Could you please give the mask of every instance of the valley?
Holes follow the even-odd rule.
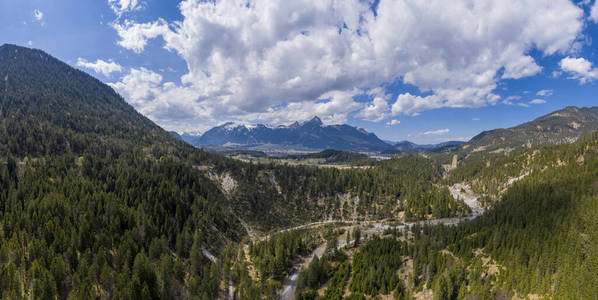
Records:
[[[520,299],[530,298],[593,299],[598,297],[598,222],[598,133],[594,132],[596,109],[568,107],[528,123],[508,129],[483,133],[466,143],[448,143],[440,146],[401,144],[399,149],[360,129],[322,124],[319,119],[278,128],[306,138],[305,143],[318,141],[318,151],[273,157],[254,150],[234,149],[224,155],[198,149],[167,132],[126,103],[111,87],[39,50],[4,44],[0,49],[0,116],[0,296],[4,299],[429,299]],[[358,134],[362,139],[331,139],[342,131]],[[360,152],[388,153],[384,160],[373,158]],[[229,124],[226,132],[250,132]],[[264,125],[264,137],[277,136]],[[226,143],[213,131],[210,139]]]
[[[485,211],[476,197],[467,185],[460,184],[456,184],[448,188],[455,199],[463,199],[472,211],[472,215],[466,217],[437,219],[415,222],[403,222],[400,220],[386,220],[378,222],[374,221],[356,221],[348,222],[344,220],[330,220],[310,223],[280,230],[274,234],[303,229],[311,229],[327,225],[331,225],[338,229],[339,228],[344,232],[353,232],[357,227],[362,233],[361,241],[366,242],[374,236],[387,236],[386,232],[390,230],[401,232],[404,234],[413,234],[411,230],[416,225],[419,229],[423,226],[455,226],[464,221],[470,221],[481,215]],[[322,258],[328,245],[325,243],[320,245],[308,254],[297,259],[293,264],[288,275],[282,281],[282,286],[280,294],[280,299],[287,300],[296,300],[297,282],[300,274],[306,270],[315,257]],[[335,249],[340,250],[354,243],[356,240],[351,240],[349,234],[342,234],[336,238],[338,241]],[[506,187],[525,177],[521,176],[516,178],[512,178],[507,181]],[[262,241],[269,238],[270,234],[259,239]]]

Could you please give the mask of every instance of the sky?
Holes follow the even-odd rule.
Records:
[[[198,133],[228,121],[277,125],[307,120],[317,115],[327,124],[349,123],[375,133],[382,139],[393,141],[408,140],[418,143],[435,143],[450,140],[466,140],[485,130],[514,126],[567,106],[594,106],[598,104],[598,44],[598,5],[595,1],[543,0],[428,0],[330,0],[308,1],[261,0],[171,1],[145,0],[0,0],[0,44],[9,43],[43,50],[109,84],[140,112],[168,130]]]

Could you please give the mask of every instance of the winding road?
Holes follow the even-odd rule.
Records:
[[[408,229],[417,224],[423,225],[424,224],[454,226],[465,220],[470,220],[475,218],[481,214],[484,210],[477,201],[477,197],[471,191],[468,185],[458,184],[448,187],[453,197],[461,199],[471,208],[472,212],[471,216],[456,218],[447,218],[407,223],[403,225],[393,226],[381,223],[359,222],[354,221],[350,223],[373,225],[369,228],[363,229],[364,239],[374,234],[379,234],[389,228],[396,228],[401,230]],[[283,282],[281,300],[294,300],[298,275],[301,271],[306,268],[313,259],[316,254],[319,258],[323,255],[326,245],[324,244],[316,249],[308,256],[295,263],[291,273]],[[328,221],[316,222],[282,230],[281,232],[337,222],[347,222],[338,220],[330,220]],[[346,241],[338,243],[338,248],[344,247],[347,243]]]
[[[373,234],[381,234],[385,229],[392,228],[403,230],[407,227],[408,231],[413,226],[417,224],[423,225],[424,224],[452,226],[456,225],[465,220],[471,220],[481,215],[485,210],[478,201],[478,196],[475,195],[468,184],[458,183],[449,187],[449,191],[454,198],[463,200],[471,209],[472,213],[469,217],[447,218],[415,222],[397,226],[386,225],[380,222],[374,223],[366,221],[361,222],[355,221],[335,220],[331,220],[306,224],[283,230],[281,232],[309,227],[319,225],[340,222],[351,223],[359,225],[374,225],[363,230],[364,240]],[[307,267],[315,255],[321,257],[325,249],[325,244],[319,247],[310,255],[299,261],[294,265],[291,273],[283,282],[281,300],[295,300],[296,281],[301,270]],[[530,172],[525,172],[520,176],[509,179],[504,185],[505,189],[515,182],[520,180],[530,174]],[[344,247],[348,242],[339,243],[338,248]]]
[[[315,255],[319,258],[323,255],[326,245],[324,244],[315,249],[313,253],[297,262],[294,267],[290,275],[284,280],[282,292],[281,299],[295,300],[295,295],[297,280],[300,272],[309,265],[309,264],[313,259]]]

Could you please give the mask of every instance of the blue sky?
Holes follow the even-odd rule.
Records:
[[[598,56],[594,42],[598,37],[598,6],[592,1],[460,1],[420,1],[400,0],[362,1],[276,1],[272,0],[230,1],[81,0],[33,1],[0,0],[0,43],[10,43],[41,49],[111,85],[139,111],[169,130],[199,132],[229,120],[252,123],[284,124],[318,115],[327,123],[347,123],[365,128],[388,140],[409,140],[420,143],[434,143],[448,140],[469,138],[484,130],[513,126],[569,105],[592,106],[597,104]]]

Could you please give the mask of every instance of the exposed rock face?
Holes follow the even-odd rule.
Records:
[[[213,181],[217,182],[225,193],[229,194],[234,191],[234,190],[237,186],[237,182],[228,173],[222,174],[221,175],[210,172],[209,171],[208,176],[212,181]]]

